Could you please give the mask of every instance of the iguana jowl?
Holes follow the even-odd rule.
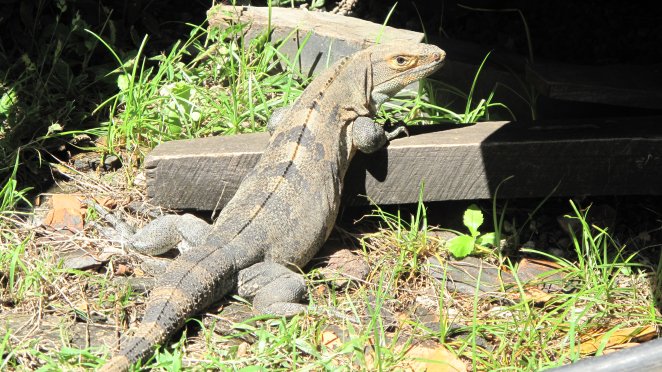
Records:
[[[153,347],[183,325],[186,318],[204,309],[235,288],[242,297],[253,298],[254,308],[263,313],[288,316],[304,311],[307,307],[300,302],[307,292],[303,277],[291,269],[303,267],[317,252],[332,230],[338,213],[343,180],[350,161],[357,150],[368,153],[376,151],[398,133],[387,133],[371,119],[379,106],[405,86],[430,74],[441,66],[446,54],[438,47],[426,44],[407,45],[376,45],[361,51],[336,63],[314,80],[291,107],[281,110],[270,119],[269,128],[272,132],[269,144],[253,170],[248,173],[236,193],[206,233],[200,222],[188,216],[158,220],[134,237],[133,245],[149,253],[157,253],[173,246],[189,235],[193,247],[185,251],[171,263],[151,293],[143,319],[133,335],[122,339],[120,351],[101,369],[105,371],[125,371],[133,363],[152,352]],[[156,240],[170,242],[169,247],[154,250]]]

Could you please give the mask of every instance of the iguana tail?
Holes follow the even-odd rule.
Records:
[[[99,371],[114,372],[127,371],[133,363],[151,354],[155,346],[161,343],[184,324],[185,320],[199,311],[211,305],[214,300],[222,297],[235,287],[238,272],[259,261],[262,257],[248,257],[247,252],[228,246],[222,248],[206,245],[185,252],[170,264],[165,273],[160,277],[151,293],[143,319],[133,335],[122,339],[120,351],[109,360]],[[243,253],[239,258],[238,252]]]

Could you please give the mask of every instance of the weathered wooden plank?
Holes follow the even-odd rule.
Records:
[[[553,122],[486,122],[464,127],[447,126],[441,131],[439,126],[412,127],[411,136],[394,140],[388,148],[371,155],[359,155],[353,163],[346,180],[346,196],[351,203],[366,203],[358,194],[365,195],[380,204],[412,203],[417,202],[420,182],[426,182],[422,198],[426,201],[479,199],[492,198],[500,182],[513,175],[499,190],[499,198],[542,197],[555,191],[555,195],[608,195],[631,194],[662,195],[662,117]],[[175,209],[210,210],[224,205],[234,193],[241,179],[259,158],[268,141],[267,133],[168,142],[158,146],[147,158],[148,194],[156,204]]]
[[[287,39],[279,50],[291,60],[296,56],[305,39],[310,35],[300,54],[297,64],[301,72],[308,76],[316,75],[327,66],[341,58],[374,44],[381,34],[382,43],[415,43],[423,40],[423,33],[390,27],[359,19],[340,15],[320,12],[312,12],[300,9],[280,8],[271,8],[271,16],[269,20],[269,9],[265,7],[218,5],[208,11],[209,26],[225,28],[238,22],[247,23],[245,38],[253,39],[269,27],[273,30],[271,36],[273,40]]]
[[[572,101],[598,103],[611,105],[655,109],[662,109],[662,91],[662,66],[613,65],[605,66],[586,66],[562,64],[545,64],[540,63],[526,66],[526,77],[529,82],[533,83],[537,90],[547,97]]]

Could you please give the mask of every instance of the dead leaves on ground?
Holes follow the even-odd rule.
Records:
[[[406,367],[413,371],[442,372],[463,372],[467,370],[465,364],[456,356],[441,345],[431,345],[420,344],[409,347],[405,353],[406,357],[412,360],[404,362]]]
[[[469,296],[498,293],[514,301],[524,301],[529,302],[537,307],[554,306],[555,299],[564,289],[564,268],[552,261],[528,258],[523,258],[517,265],[516,273],[510,272],[507,268],[488,264],[481,260],[471,263],[470,258],[464,261],[455,262],[456,267],[437,273],[456,286],[455,290]],[[613,325],[603,329],[596,329],[580,336],[579,352],[583,355],[592,355],[600,351],[608,353],[647,341],[655,337],[657,328],[653,325],[636,327],[614,328]],[[462,361],[440,344],[418,342],[411,345],[399,345],[391,352],[401,354],[405,357],[398,365],[406,370],[449,371],[465,371],[466,367]],[[85,198],[82,194],[52,194],[47,203],[48,211],[42,223],[47,229],[69,235],[84,231],[87,208],[84,202]],[[60,256],[65,262],[65,267],[83,269],[97,266],[101,261],[80,249],[71,253],[72,257]],[[324,331],[321,335],[321,344],[332,351],[343,347],[343,342],[334,332]],[[140,277],[140,272],[133,272],[130,267],[119,263],[114,274],[120,276],[136,275]],[[374,345],[367,345],[366,350],[366,364],[374,363]],[[97,204],[113,208],[116,201],[109,199],[97,200]],[[88,259],[83,262],[80,256]],[[437,262],[439,268],[444,266]]]
[[[84,227],[84,216],[86,215],[87,207],[84,201],[86,197],[80,194],[51,194],[47,201],[49,208],[48,212],[42,223],[42,224],[55,230],[63,231],[68,231],[74,233],[81,232]],[[106,198],[94,199],[100,205],[108,207],[115,205],[116,201]]]
[[[62,267],[66,269],[73,269],[82,270],[96,268],[108,259],[99,255],[98,249],[86,235],[84,231],[86,225],[89,221],[85,220],[87,216],[87,205],[84,200],[90,198],[82,194],[55,194],[42,194],[37,200],[37,207],[35,211],[35,220],[39,221],[39,216],[43,216],[40,224],[35,242],[37,247],[51,247],[56,261],[63,261]],[[116,201],[108,198],[94,198],[95,202],[106,207],[112,208],[116,205]]]
[[[604,353],[616,351],[624,348],[638,345],[639,343],[651,340],[657,336],[657,330],[655,326],[649,325],[650,326],[629,327],[606,331],[600,330],[586,335],[581,338],[581,344],[579,350],[582,355],[594,355],[600,348],[604,348]]]
[[[401,344],[395,346],[393,352],[398,354],[402,352],[404,357],[398,365],[399,370],[410,371],[449,372],[466,372],[467,370],[465,365],[456,355],[452,353],[442,345],[432,342],[415,342],[412,344]],[[342,347],[343,343],[340,337],[334,332],[327,329],[321,333],[321,342],[327,349],[336,350]],[[377,367],[375,364],[374,345],[371,340],[366,348],[365,361],[368,367]]]
[[[83,230],[83,217],[85,213],[80,201],[76,196],[69,194],[53,194],[50,200],[51,204],[51,208],[43,222],[43,224],[51,227],[56,230],[61,230],[66,229],[72,232],[79,232]]]

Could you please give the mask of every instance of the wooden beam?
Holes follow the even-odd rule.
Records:
[[[498,197],[510,198],[543,197],[552,193],[556,195],[612,195],[633,194],[662,195],[662,117],[649,117],[552,122],[485,122],[470,126],[455,125],[411,127],[411,136],[394,140],[387,148],[370,155],[359,154],[354,160],[345,182],[345,195],[349,203],[366,203],[365,195],[378,204],[416,203],[420,185],[424,181],[423,201],[479,199],[493,198],[500,182],[514,176],[500,187]],[[240,135],[168,142],[157,147],[146,159],[148,194],[154,203],[173,209],[206,210],[222,207],[234,193],[245,174],[254,166],[269,140],[266,133]]]
[[[254,39],[270,28],[272,41],[284,40],[284,44],[278,50],[292,60],[298,55],[296,64],[300,71],[307,76],[318,74],[332,63],[344,57],[374,44],[378,38],[383,43],[415,43],[423,41],[423,33],[395,28],[351,17],[322,12],[315,12],[298,9],[272,7],[270,16],[268,7],[217,5],[208,11],[209,27],[225,29],[237,23],[246,23],[244,30],[246,39]]]
[[[533,65],[526,65],[526,79],[532,83],[541,94],[551,98],[571,101],[596,103],[620,106],[654,109],[661,109],[662,92],[660,88],[662,81],[662,73],[658,67],[630,65],[585,66],[556,63],[557,64],[545,64],[540,63]]]

